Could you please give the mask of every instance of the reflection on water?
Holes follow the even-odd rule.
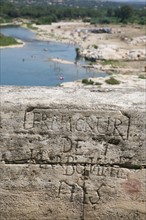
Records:
[[[1,85],[19,85],[42,86],[55,86],[62,82],[74,81],[82,78],[103,76],[107,75],[103,73],[96,73],[93,71],[83,68],[79,65],[69,64],[65,64],[54,62],[49,61],[49,58],[57,58],[72,61],[74,62],[76,57],[75,48],[73,45],[64,44],[51,42],[39,41],[35,39],[35,34],[27,29],[19,27],[8,27],[6,28],[1,28],[1,32],[7,35],[15,37],[20,39],[25,42],[25,46],[21,48],[11,48],[1,49]]]

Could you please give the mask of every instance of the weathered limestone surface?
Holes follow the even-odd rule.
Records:
[[[145,120],[146,116],[145,107],[145,94],[143,89],[135,91],[129,88],[125,89],[101,90],[89,88],[89,89],[66,88],[24,87],[1,87],[1,129],[0,152],[0,219],[5,220],[98,220],[144,220],[146,216],[145,173],[146,164],[145,143]]]

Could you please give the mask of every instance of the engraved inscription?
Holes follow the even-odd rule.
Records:
[[[97,188],[91,190],[88,185],[85,184],[85,182],[81,185],[76,184],[72,183],[68,183],[67,181],[60,181],[60,184],[58,190],[58,198],[63,198],[61,197],[69,195],[69,201],[72,202],[74,201],[74,196],[80,192],[80,193],[82,196],[82,202],[85,204],[90,204],[95,205],[93,204],[98,204],[99,200],[101,199],[101,195],[100,192],[103,186],[104,188],[105,184],[103,183]]]
[[[130,127],[130,117],[128,117],[124,115],[120,115],[114,116],[111,113],[99,114],[99,112],[86,111],[72,110],[69,111],[61,110],[58,111],[54,109],[39,109],[35,108],[31,111],[26,110],[25,112],[24,119],[24,129],[28,130],[33,129],[39,129],[34,131],[42,132],[41,131],[48,133],[56,132],[61,134],[66,133],[86,133],[98,135],[119,136],[122,140],[130,138],[129,137]]]
[[[36,100],[30,93],[30,98],[22,103],[21,99],[19,104],[16,97],[13,103],[9,100],[3,107],[2,112],[1,140],[0,161],[0,174],[1,178],[0,185],[1,189],[2,219],[23,219],[62,220],[91,220],[95,219],[108,220],[128,220],[133,219],[145,220],[145,204],[146,200],[145,193],[145,151],[144,114],[143,106],[138,109],[134,101],[123,106],[118,103],[111,102],[111,105],[105,101],[105,96],[108,97],[112,96],[114,92],[103,94],[99,97],[100,93],[94,94],[90,91],[85,91],[91,96],[88,103],[78,103],[75,90],[70,89],[66,91],[61,91],[61,98],[51,98],[51,90],[46,92],[42,89],[41,94]],[[69,101],[69,98],[73,91],[73,96]],[[46,97],[40,100],[43,96],[44,91]],[[57,92],[56,94],[60,94],[59,89]],[[35,92],[30,90],[31,94]],[[11,89],[7,89],[9,93]]]
[[[86,167],[83,167],[85,166],[78,164],[74,164],[76,165],[69,165],[64,167],[64,175],[71,176],[74,174],[80,174],[84,175],[86,173],[96,176],[112,177],[116,178],[127,179],[129,172],[127,169],[121,168],[120,168],[101,166],[97,164],[94,165],[90,164],[86,165]]]

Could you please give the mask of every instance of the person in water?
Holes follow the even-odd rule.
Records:
[[[62,76],[60,76],[60,80],[64,80],[64,77]]]

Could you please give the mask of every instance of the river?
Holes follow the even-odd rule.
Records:
[[[107,75],[106,73],[98,73],[93,70],[88,70],[84,68],[79,65],[71,64],[66,64],[55,62],[49,61],[49,59],[57,58],[65,60],[74,62],[76,58],[75,46],[71,45],[60,43],[45,41],[41,41],[36,39],[35,33],[34,33],[28,29],[20,27],[8,26],[10,27],[2,27],[0,31],[5,35],[14,37],[21,40],[25,42],[25,47],[10,48],[0,49],[1,71],[0,70],[1,85],[6,85],[29,86],[56,86],[63,82],[68,82],[90,77],[97,77],[101,76],[103,77]],[[80,63],[84,63],[86,61],[77,61]]]

